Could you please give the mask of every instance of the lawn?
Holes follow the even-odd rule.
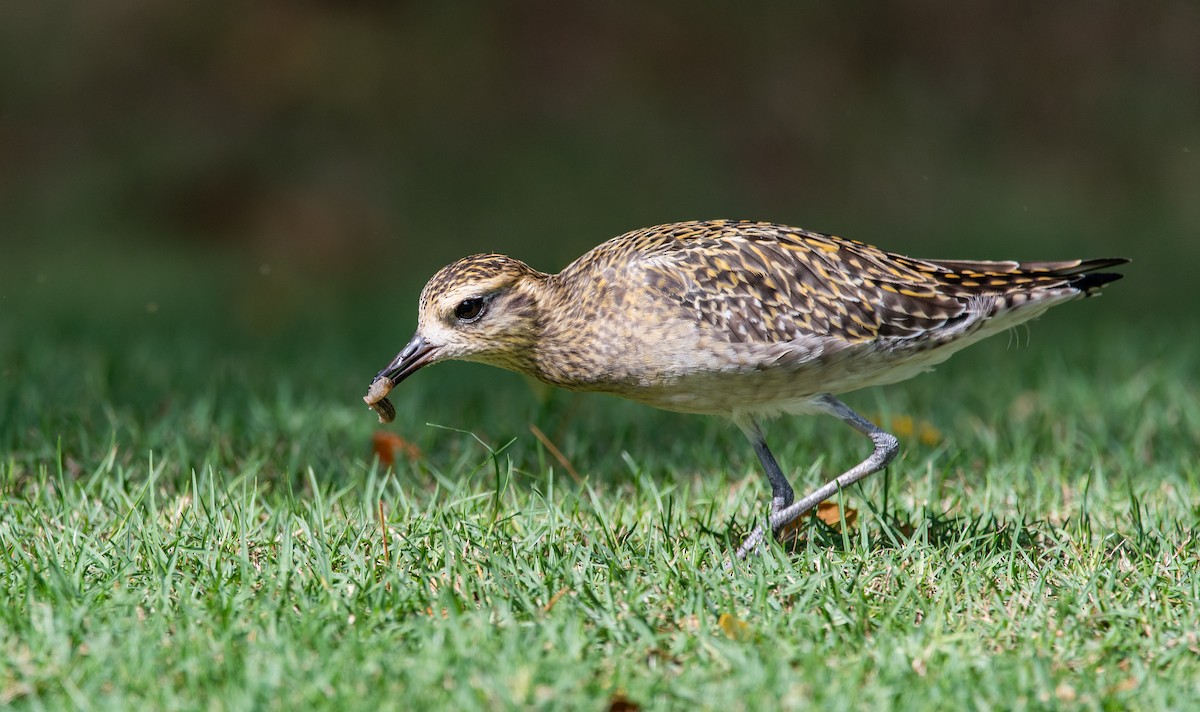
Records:
[[[903,452],[886,472],[842,494],[839,520],[809,522],[796,541],[725,569],[728,553],[764,511],[768,490],[752,451],[735,429],[719,420],[662,413],[604,397],[549,392],[516,376],[470,365],[442,365],[413,377],[395,392],[396,423],[380,427],[360,399],[370,378],[410,336],[417,285],[389,285],[387,294],[286,284],[284,277],[214,271],[183,279],[153,271],[115,297],[87,300],[64,274],[29,274],[0,316],[0,706],[22,709],[267,709],[550,708],[868,709],[995,708],[1194,709],[1200,697],[1200,380],[1197,330],[1128,316],[1118,283],[1103,298],[1065,306],[1028,328],[967,350],[931,375],[845,399],[901,435]],[[870,444],[833,419],[793,418],[772,423],[769,442],[801,491],[866,456]]]

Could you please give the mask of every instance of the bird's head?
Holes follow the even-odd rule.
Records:
[[[498,254],[483,254],[464,258],[441,269],[428,282],[421,293],[417,332],[389,365],[377,374],[376,379],[387,378],[394,385],[422,367],[444,360],[475,361],[519,371],[527,369],[530,348],[540,332],[539,291],[547,277],[520,261]]]

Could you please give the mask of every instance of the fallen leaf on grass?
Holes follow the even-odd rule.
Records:
[[[923,445],[930,446],[938,445],[943,439],[942,433],[937,428],[927,421],[923,421],[919,424],[918,431],[918,439]]]
[[[722,613],[719,617],[718,624],[722,631],[730,638],[736,640],[743,640],[750,636],[751,632],[749,624],[739,619],[735,616],[729,613]]]
[[[896,521],[891,524],[891,530],[901,538],[905,540],[911,540],[915,535],[917,531],[917,527],[911,523]]]
[[[1136,677],[1130,676],[1117,683],[1112,689],[1116,692],[1122,693],[1131,692],[1139,686],[1139,683]]]
[[[816,515],[826,525],[840,531],[844,528],[849,529],[855,525],[857,518],[857,510],[848,507],[843,510],[837,503],[827,501],[818,504]]]
[[[610,699],[610,704],[609,708],[610,712],[640,712],[641,706],[637,703],[628,699],[623,693],[616,693]]]
[[[853,528],[857,520],[857,510],[848,507],[843,510],[837,503],[827,501],[819,504],[816,509],[816,517],[826,525],[839,532]],[[795,520],[782,528],[778,535],[778,540],[790,546],[794,549],[805,539],[806,525],[809,521],[807,514]]]
[[[900,439],[907,439],[915,436],[920,443],[927,446],[933,446],[939,444],[943,437],[939,429],[927,420],[917,420],[907,415],[897,415],[890,418],[887,429]]]
[[[372,436],[372,450],[383,465],[390,466],[395,463],[398,454],[410,460],[419,460],[422,455],[418,447],[396,434],[388,431],[375,431]]]

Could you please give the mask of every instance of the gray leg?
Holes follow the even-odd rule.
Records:
[[[773,493],[771,512],[767,522],[773,534],[778,535],[781,530],[837,492],[884,468],[898,453],[898,441],[894,436],[877,427],[831,395],[826,394],[820,397],[815,404],[819,412],[835,416],[872,440],[875,448],[869,457],[857,465],[796,502],[790,502],[781,508],[776,507],[776,479],[762,453],[766,453],[790,495],[791,489],[762,440],[761,434],[756,425],[753,432],[758,433],[762,448],[755,444],[772,483]],[[766,529],[760,524],[747,538],[737,552],[738,558],[743,558],[756,549],[764,537]]]
[[[747,436],[755,450],[765,471],[772,489],[771,513],[780,511],[791,505],[794,500],[794,494],[792,488],[773,455],[769,450],[759,424],[755,423],[745,430]]]
[[[774,515],[790,506],[794,500],[794,491],[767,445],[760,424],[752,421],[739,424],[758,456],[772,488],[770,514]],[[748,552],[757,547],[763,539],[765,527],[760,523],[737,551],[737,558],[744,558]]]

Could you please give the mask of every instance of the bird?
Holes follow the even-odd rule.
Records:
[[[774,538],[833,494],[886,467],[899,453],[898,439],[847,406],[838,396],[859,389],[902,381],[934,367],[962,348],[1034,318],[1060,303],[1094,295],[1123,274],[1103,271],[1130,261],[1124,258],[1029,262],[917,259],[879,249],[859,241],[769,222],[707,220],[671,223],[635,230],[603,242],[555,274],[543,273],[512,257],[494,253],[468,256],[439,269],[420,292],[417,331],[398,354],[374,378],[364,399],[386,423],[395,416],[387,393],[419,369],[446,360],[479,362],[517,372],[568,390],[611,394],[669,411],[727,417],[748,437],[772,489],[768,512],[734,553],[740,559],[759,550],[769,531]],[[871,455],[800,499],[766,443],[764,422],[783,415],[825,414],[843,421],[873,443]]]

